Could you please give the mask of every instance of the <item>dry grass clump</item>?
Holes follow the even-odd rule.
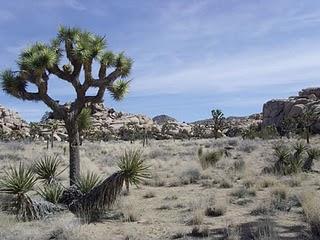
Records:
[[[261,221],[259,221],[256,231],[253,233],[254,237],[254,240],[280,240],[280,238],[278,233],[276,230],[274,222],[272,222],[269,218],[265,218]]]
[[[212,202],[205,210],[205,215],[209,217],[216,217],[223,216],[227,211],[227,205],[226,201],[222,201],[216,202],[218,201],[212,201]]]
[[[123,202],[125,203],[120,204],[120,209],[123,216],[122,217],[122,221],[127,222],[135,222],[139,220],[140,216],[138,211],[136,207],[132,204],[126,201],[127,202]]]
[[[192,210],[192,215],[188,222],[189,225],[201,225],[204,221],[204,212],[202,208],[197,208]]]
[[[270,201],[261,201],[255,208],[251,210],[250,215],[257,216],[267,216],[272,214],[274,210],[273,209],[271,206],[271,205]]]
[[[219,183],[219,188],[232,188],[233,186],[233,184],[230,179],[224,178],[222,178]]]
[[[203,148],[201,146],[198,150],[198,156],[202,169],[206,169],[211,166],[215,166],[218,161],[222,158],[223,154],[224,151],[222,150],[212,151],[208,151],[204,152]]]
[[[154,192],[153,191],[149,191],[142,197],[147,198],[154,198],[156,196]]]
[[[250,153],[257,149],[258,146],[256,142],[248,140],[244,140],[246,141],[241,141],[241,142],[238,148],[240,152]]]
[[[306,222],[309,224],[312,235],[315,239],[319,239],[320,237],[320,207],[319,203],[320,199],[318,194],[314,194],[313,192],[309,191],[301,194],[299,197],[304,214]]]
[[[275,176],[270,175],[265,177],[263,177],[260,181],[259,180],[257,184],[258,188],[268,188],[273,186],[277,184],[278,182]]]
[[[271,203],[273,208],[277,210],[284,211],[288,211],[290,210],[290,206],[288,206],[288,191],[286,187],[284,186],[278,186],[271,190]]]
[[[235,190],[231,192],[231,196],[238,198],[241,198],[252,197],[256,196],[256,190],[252,188],[238,187],[240,188],[236,189]]]

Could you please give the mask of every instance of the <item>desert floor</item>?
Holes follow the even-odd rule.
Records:
[[[63,212],[39,221],[25,222],[17,222],[13,216],[0,211],[0,239],[12,240],[29,239],[104,239],[200,239],[261,239],[288,239],[306,239],[310,230],[298,200],[306,196],[317,196],[320,183],[319,175],[316,171],[311,173],[302,173],[292,176],[277,176],[261,173],[262,169],[275,161],[272,147],[281,140],[243,140],[239,138],[224,138],[216,140],[212,139],[202,140],[182,140],[151,141],[150,146],[143,148],[145,161],[151,166],[152,177],[136,187],[132,186],[129,194],[122,194],[117,202],[100,223],[82,224],[70,212]],[[117,170],[117,160],[124,150],[130,148],[142,148],[141,142],[120,142],[95,143],[85,142],[81,149],[81,167],[84,172],[89,170],[99,173],[105,178]],[[63,153],[68,143],[56,143],[53,149],[46,150],[46,143],[23,143],[12,142],[0,144],[0,176],[7,166],[21,162],[28,164],[46,154],[59,154],[67,167],[68,153]],[[224,157],[213,167],[202,170],[197,154],[200,145],[206,151],[223,148],[227,146],[232,147],[229,157]],[[311,145],[320,147],[320,138],[311,138]],[[285,194],[285,199],[280,202],[276,198],[277,191]],[[68,172],[61,174],[61,179],[67,185]],[[286,144],[294,143],[298,140],[285,140]],[[320,169],[320,164],[315,162],[314,170]],[[37,196],[35,192],[30,195]]]

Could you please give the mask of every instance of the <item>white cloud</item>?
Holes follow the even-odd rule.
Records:
[[[302,81],[306,79],[316,79],[320,77],[320,48],[317,43],[306,43],[299,45],[281,46],[283,47],[256,50],[250,53],[244,52],[236,55],[232,55],[221,59],[188,64],[172,73],[167,73],[144,76],[138,76],[134,86],[134,90],[139,93],[147,92],[149,93],[176,93],[198,91],[211,91],[230,92],[256,87],[289,84],[298,81]]]

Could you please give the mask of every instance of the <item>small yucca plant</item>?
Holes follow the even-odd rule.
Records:
[[[5,193],[14,195],[15,199],[13,205],[17,218],[24,221],[36,219],[38,218],[32,201],[27,193],[32,190],[36,182],[36,178],[32,170],[28,168],[21,163],[16,167],[10,166],[8,170],[5,170],[4,176],[0,181],[0,191]]]
[[[319,159],[320,155],[320,150],[315,148],[311,148],[307,150],[307,157],[304,163],[303,168],[304,171],[311,171],[311,169],[312,171],[313,161]]]
[[[278,145],[274,147],[274,155],[276,156],[277,160],[274,167],[274,171],[279,174],[287,174],[288,170],[289,171],[288,167],[288,163],[290,160],[291,154],[290,156],[290,151],[286,146],[282,145]]]
[[[46,156],[35,162],[33,166],[33,172],[38,175],[38,179],[42,180],[45,184],[50,184],[57,180],[55,179],[66,169],[59,171],[59,168],[61,164],[61,160],[58,158],[58,154],[53,156]]]
[[[86,174],[80,175],[80,177],[76,180],[75,184],[79,191],[84,194],[88,193],[93,188],[101,183],[101,179],[96,173],[88,171]]]
[[[39,195],[47,201],[48,201],[54,204],[57,204],[62,195],[64,190],[63,186],[57,183],[53,183],[53,184],[46,185],[41,189],[40,189],[37,191]]]
[[[124,154],[121,157],[119,163],[118,161],[118,166],[123,174],[127,192],[129,192],[129,185],[132,184],[137,185],[143,180],[141,179],[149,178],[150,174],[149,170],[150,166],[146,165],[143,159],[142,158],[142,152],[143,151],[135,149],[137,150],[125,150]]]

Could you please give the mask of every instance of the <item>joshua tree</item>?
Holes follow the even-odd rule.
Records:
[[[121,100],[127,92],[130,81],[122,80],[128,76],[130,72],[132,64],[132,60],[124,55],[124,53],[116,54],[106,50],[106,41],[104,37],[77,28],[61,27],[58,32],[57,37],[47,44],[37,42],[30,47],[22,51],[18,59],[18,70],[6,70],[1,73],[2,89],[7,93],[21,100],[41,101],[51,108],[55,115],[64,120],[68,135],[70,159],[70,184],[73,184],[79,175],[80,169],[80,162],[79,147],[80,143],[79,132],[78,117],[84,107],[91,104],[103,102],[104,95],[107,89],[115,100]],[[49,80],[53,75],[57,76],[60,80],[68,83],[74,88],[76,96],[71,105],[61,104],[50,96],[48,92],[48,84]],[[92,73],[94,63],[99,64],[98,76],[96,79]],[[91,96],[87,95],[87,91],[91,88],[97,88],[97,93]],[[34,85],[37,89],[34,93],[28,89],[28,84]],[[64,65],[60,64],[62,60],[66,60],[70,62]],[[81,74],[80,74],[83,69],[83,79],[80,80]]]
[[[306,140],[309,145],[310,141],[311,127],[316,123],[320,116],[319,108],[318,110],[317,107],[313,106],[305,110],[302,115],[298,120],[299,123],[303,130],[303,133],[305,133]]]
[[[224,124],[224,115],[222,111],[218,109],[214,109],[210,112],[212,113],[213,123],[213,131],[214,137],[216,140],[219,136],[219,131],[223,130]]]

